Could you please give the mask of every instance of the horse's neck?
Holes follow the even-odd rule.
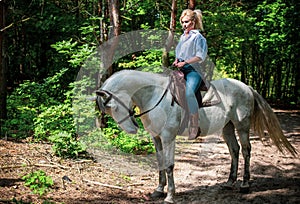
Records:
[[[127,90],[128,90],[132,97],[132,102],[137,106],[143,111],[147,110],[153,107],[166,88],[168,83],[168,79],[167,77],[163,77],[159,75],[155,75],[148,73],[139,72],[136,76],[134,76],[129,80],[127,82]]]
[[[110,78],[106,83],[103,88],[111,91],[111,92],[120,94],[123,97],[130,97],[133,104],[139,107],[142,111],[148,109],[154,105],[155,101],[157,101],[167,86],[168,82],[168,77],[165,77],[158,74],[154,74],[145,72],[133,71],[122,71],[117,73]]]

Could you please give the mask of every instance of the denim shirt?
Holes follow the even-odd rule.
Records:
[[[196,56],[201,58],[202,63],[205,59],[207,55],[207,45],[206,40],[198,30],[190,30],[188,36],[185,36],[185,34],[181,35],[180,40],[176,47],[175,51],[177,60],[178,59],[183,60],[185,61],[190,59],[191,58]]]

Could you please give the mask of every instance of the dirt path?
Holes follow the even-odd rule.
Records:
[[[158,182],[155,157],[153,155],[147,156],[138,156],[121,155],[115,156],[111,153],[95,151],[97,162],[89,159],[81,160],[64,160],[51,155],[51,145],[29,143],[25,141],[17,143],[12,141],[0,140],[0,203],[12,203],[13,198],[24,202],[41,203],[46,200],[58,203],[162,203],[163,199],[153,201],[149,200],[149,195],[155,188]],[[236,186],[233,190],[225,190],[220,185],[227,180],[230,166],[230,156],[225,143],[219,136],[209,136],[200,141],[192,142],[188,141],[184,138],[177,138],[176,161],[174,174],[176,186],[176,197],[177,203],[223,203],[300,203],[300,158],[294,158],[289,155],[285,156],[278,152],[275,147],[265,146],[255,137],[251,137],[252,150],[251,167],[251,189],[249,193],[245,194],[239,192],[239,187],[242,177],[243,158],[240,154],[239,177]],[[24,183],[20,178],[29,172],[38,169],[43,170],[54,179],[55,186],[47,195],[40,197],[31,193],[29,187],[24,187]],[[275,111],[281,122],[285,134],[298,151],[300,150],[300,111],[281,111]],[[72,182],[62,181],[63,176],[70,178]]]

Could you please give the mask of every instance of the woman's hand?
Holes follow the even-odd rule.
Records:
[[[176,59],[172,64],[173,67],[178,67],[178,59]]]
[[[185,66],[186,64],[190,64],[198,62],[202,61],[201,60],[201,58],[196,56],[194,57],[192,57],[192,58],[185,61],[183,61],[179,62],[178,59],[173,63],[173,66],[176,66],[177,68],[181,68]],[[176,65],[175,63],[176,61]]]
[[[187,63],[185,61],[179,62],[179,60],[177,59],[173,62],[172,66],[179,68],[181,68]]]
[[[182,62],[178,62],[176,67],[181,68],[186,64],[188,64],[184,61]]]

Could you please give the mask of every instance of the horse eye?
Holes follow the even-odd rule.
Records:
[[[109,102],[106,106],[107,109],[110,109],[116,111],[114,112],[118,111],[118,107],[115,103],[111,102]]]

